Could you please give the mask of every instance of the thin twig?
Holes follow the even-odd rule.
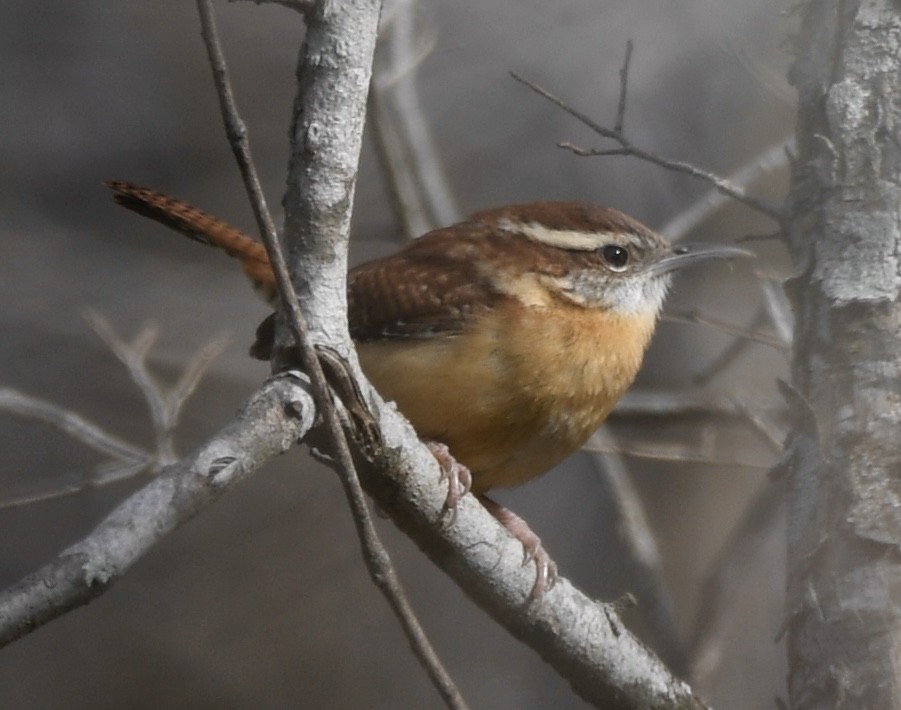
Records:
[[[675,673],[684,676],[688,671],[687,650],[676,625],[673,600],[664,575],[659,549],[640,496],[634,486],[621,456],[611,451],[595,453],[590,457],[601,480],[617,517],[614,522],[627,554],[627,562],[631,568],[632,590],[648,622],[649,628],[662,652],[662,656]],[[592,440],[611,447],[609,431],[603,427],[593,435]]]
[[[771,463],[760,462],[741,459],[734,457],[725,457],[719,458],[704,452],[698,452],[682,444],[668,446],[658,441],[650,442],[646,448],[637,447],[633,445],[621,446],[612,442],[599,442],[591,439],[583,448],[584,451],[607,454],[612,453],[631,458],[678,463],[696,463],[708,465],[764,470],[770,467]]]
[[[716,189],[713,189],[671,219],[659,229],[660,233],[672,241],[679,241],[689,234],[729,202],[730,196]],[[785,138],[769,147],[761,153],[755,156],[726,177],[727,181],[744,189],[748,188],[767,174],[784,167],[787,163],[786,148],[793,145],[793,138]]]
[[[742,338],[736,337],[730,341],[714,359],[705,367],[691,376],[694,384],[700,387],[705,387],[717,376],[726,370],[739,356],[743,354],[754,341],[748,338]],[[759,310],[746,331],[755,332],[767,322],[766,314]]]
[[[278,239],[275,224],[268,209],[266,201],[253,161],[247,136],[247,128],[236,108],[236,103],[230,83],[227,66],[218,35],[212,3],[208,0],[196,0],[201,24],[201,33],[208,55],[227,137],[236,159],[249,199],[259,231],[266,242],[267,250],[271,250],[269,242],[277,243]],[[305,7],[310,4],[302,3]]]
[[[276,278],[282,306],[287,311],[288,323],[301,356],[301,363],[311,380],[313,396],[317,409],[325,422],[334,448],[334,457],[351,510],[363,550],[363,555],[373,581],[382,592],[399,620],[418,658],[449,707],[466,708],[465,702],[428,640],[410,605],[388,555],[375,530],[342,423],[315,350],[308,337],[305,320],[272,219],[268,212],[252,158],[246,131],[231,90],[226,63],[216,29],[211,0],[197,0],[203,36],[213,72],[226,132],[236,157]]]
[[[763,274],[758,273],[759,282],[764,296],[764,303],[773,326],[780,337],[787,343],[791,343],[793,339],[794,327],[794,319],[783,289],[775,284],[775,280]]]
[[[777,455],[782,453],[787,432],[776,427],[772,421],[762,412],[757,410],[746,402],[737,397],[733,397],[732,400],[736,408],[745,418],[768,445],[773,453]]]
[[[191,397],[210,366],[224,351],[231,339],[229,335],[223,334],[203,346],[190,360],[175,385],[169,392],[165,398],[166,414],[169,425],[173,431],[177,426],[181,411],[184,405]]]
[[[136,464],[149,465],[152,459],[148,452],[106,432],[102,427],[74,412],[65,409],[55,404],[9,388],[0,388],[0,409],[16,415],[44,422],[57,428],[89,447],[111,458]]]
[[[179,459],[174,449],[173,432],[168,416],[165,398],[158,383],[148,369],[146,363],[147,354],[158,337],[158,326],[154,324],[145,325],[130,344],[122,340],[105,317],[92,309],[84,311],[84,318],[97,334],[126,368],[131,378],[140,389],[149,408],[155,436],[156,457],[161,465],[169,465]]]
[[[745,189],[732,183],[727,179],[683,161],[669,159],[636,146],[619,131],[602,126],[585,114],[577,110],[561,99],[542,87],[512,72],[512,77],[575,118],[600,136],[614,141],[620,145],[619,149],[607,150],[581,149],[567,142],[559,145],[581,156],[614,155],[629,155],[673,171],[682,173],[707,182],[720,192],[781,223],[784,217],[783,211],[778,207],[748,193]]]
[[[94,489],[117,483],[124,480],[135,477],[148,470],[152,464],[152,459],[148,453],[146,460],[136,461],[131,463],[123,462],[111,465],[106,473],[97,473],[74,484],[56,487],[51,490],[40,493],[28,494],[17,497],[7,498],[0,502],[0,510],[24,507],[79,494],[89,489]]]
[[[784,512],[785,478],[776,481],[764,480],[711,566],[701,587],[699,611],[691,636],[690,647],[693,680],[701,686],[709,686],[710,680],[720,666],[723,658],[723,650],[733,618],[742,598],[752,590],[757,591],[756,585],[747,578],[751,571],[760,569],[756,559],[764,553],[764,541]]]
[[[730,335],[766,345],[780,351],[787,352],[791,346],[775,335],[746,329],[702,313],[696,309],[690,309],[681,311],[669,311],[661,316],[661,320],[669,322],[695,324],[710,327]]]
[[[634,46],[633,40],[627,40],[625,56],[622,68],[620,70],[620,91],[615,126],[614,130],[619,133],[623,131],[628,89],[628,83],[630,64]]]
[[[219,356],[227,345],[229,338],[225,335],[220,336],[206,345],[191,359],[175,386],[169,392],[165,392],[149,370],[146,360],[151,348],[158,338],[159,330],[155,324],[145,325],[130,344],[122,340],[105,318],[96,311],[89,309],[83,315],[91,327],[125,366],[130,376],[140,389],[150,409],[156,443],[155,457],[158,468],[170,464],[179,459],[173,441],[182,407],[189,398],[213,361]]]

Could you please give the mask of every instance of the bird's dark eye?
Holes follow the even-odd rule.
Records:
[[[629,261],[630,256],[628,250],[621,246],[613,244],[609,244],[601,248],[601,256],[608,265],[615,270],[621,270],[625,268]]]

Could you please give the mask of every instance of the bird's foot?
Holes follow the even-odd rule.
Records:
[[[446,510],[451,512],[451,523],[456,513],[456,506],[460,499],[470,490],[472,483],[472,476],[468,468],[455,459],[446,445],[435,441],[425,441],[427,446],[441,467],[441,481],[447,481],[448,489],[445,505]]]
[[[533,560],[536,567],[536,579],[529,596],[531,600],[539,599],[556,584],[558,573],[556,563],[552,560],[542,545],[540,539],[523,519],[507,508],[500,505],[486,496],[480,495],[479,500],[492,516],[496,519],[522,544],[524,552],[523,566]]]

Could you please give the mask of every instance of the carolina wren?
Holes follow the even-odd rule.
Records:
[[[422,438],[446,444],[454,458],[471,471],[471,487],[490,511],[518,537],[538,566],[537,592],[554,581],[555,567],[523,520],[483,496],[489,489],[520,484],[543,473],[585,444],[636,376],[674,272],[702,260],[749,255],[742,250],[721,246],[672,244],[620,211],[585,203],[541,201],[483,211],[458,224],[430,232],[389,256],[354,267],[348,277],[349,324],[364,372],[385,399],[394,400]],[[261,296],[275,308],[278,304],[275,281],[264,247],[241,231],[191,206],[148,189],[121,182],[108,182],[118,203],[210,245],[218,246],[238,260]],[[251,353],[264,359],[270,357],[272,331],[265,321]]]

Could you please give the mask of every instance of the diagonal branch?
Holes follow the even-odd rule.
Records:
[[[276,278],[281,302],[289,314],[288,322],[299,349],[304,370],[310,374],[316,406],[326,423],[335,455],[334,467],[340,476],[360,540],[366,565],[375,584],[383,594],[400,622],[417,657],[449,707],[467,708],[465,701],[431,645],[408,600],[388,554],[375,529],[345,433],[320,363],[307,333],[307,327],[297,294],[291,282],[286,260],[264,197],[251,152],[245,124],[241,118],[231,87],[226,61],[218,37],[211,0],[197,0],[203,36],[214,77],[226,132],[236,157]],[[304,97],[298,96],[298,106],[303,103]]]

